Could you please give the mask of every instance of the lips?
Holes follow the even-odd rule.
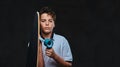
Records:
[[[45,27],[45,30],[49,30],[50,28],[49,27]]]

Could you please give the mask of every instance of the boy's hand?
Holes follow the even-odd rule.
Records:
[[[52,57],[50,58],[54,58],[56,54],[55,53],[53,49],[53,48],[49,49],[45,49],[47,50],[45,51],[47,56]]]

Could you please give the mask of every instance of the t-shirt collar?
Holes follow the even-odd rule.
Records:
[[[40,35],[39,40],[43,42],[44,42],[44,37],[43,39]],[[54,38],[55,34],[54,32],[51,39],[54,41]]]

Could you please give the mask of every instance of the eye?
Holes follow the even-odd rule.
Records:
[[[49,22],[53,22],[52,18],[51,20],[50,18]]]
[[[41,22],[45,22],[46,20],[45,19],[41,19]]]

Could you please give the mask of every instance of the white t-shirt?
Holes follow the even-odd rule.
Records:
[[[54,33],[53,36],[53,47],[52,47],[57,55],[58,55],[66,61],[72,61],[73,60],[71,50],[68,42],[66,38],[60,35]],[[41,40],[42,44],[43,55],[44,59],[45,67],[59,67],[56,65],[58,65],[55,60],[47,56],[46,56],[45,52],[46,46],[44,44],[44,40],[41,36],[39,39]]]

